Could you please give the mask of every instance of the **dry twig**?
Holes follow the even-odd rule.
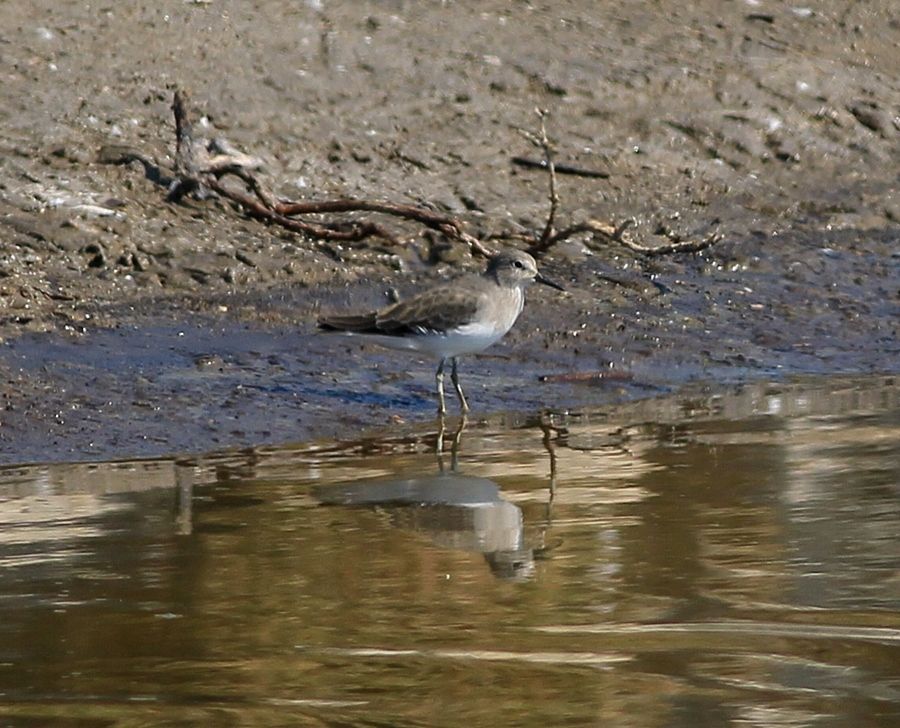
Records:
[[[617,225],[597,220],[589,220],[569,227],[556,233],[548,243],[548,247],[579,233],[589,233],[608,242],[621,244],[628,249],[640,254],[650,256],[687,252],[697,252],[709,247],[722,240],[724,236],[719,233],[714,233],[701,240],[676,240],[670,235],[671,243],[657,246],[645,246],[635,241],[627,234],[627,230],[635,224],[633,220],[629,219]]]
[[[172,104],[176,126],[176,179],[170,187],[168,198],[175,201],[194,191],[209,189],[243,208],[248,215],[316,239],[340,241],[357,241],[369,237],[378,237],[399,245],[399,238],[378,222],[359,220],[317,223],[298,220],[295,216],[341,212],[373,212],[415,221],[469,246],[473,253],[488,257],[493,254],[482,242],[465,231],[463,221],[416,205],[347,198],[319,201],[287,202],[278,201],[260,182],[252,172],[263,164],[258,158],[240,153],[222,139],[210,141],[195,139],[189,115],[189,101],[185,92],[177,90]],[[229,175],[239,178],[253,195],[225,184],[222,178]]]
[[[492,236],[496,238],[524,240],[530,243],[529,250],[536,257],[542,256],[554,245],[577,234],[587,233],[611,243],[617,243],[637,253],[650,256],[684,252],[696,252],[711,246],[722,239],[722,234],[715,233],[700,241],[688,241],[679,239],[669,231],[664,232],[671,242],[660,246],[646,246],[633,240],[625,231],[635,223],[629,219],[618,225],[597,220],[590,220],[572,225],[560,231],[554,231],[555,218],[560,201],[552,145],[547,135],[545,121],[547,114],[546,110],[536,109],[540,119],[539,135],[519,129],[522,135],[544,151],[544,159],[541,163],[517,157],[512,160],[522,165],[547,169],[549,176],[549,189],[548,194],[550,205],[547,219],[540,237],[533,234],[511,233]]]
[[[241,153],[223,139],[208,140],[195,137],[188,94],[176,89],[172,106],[176,130],[175,179],[169,181],[160,172],[159,167],[146,157],[131,149],[112,147],[102,149],[100,159],[109,163],[126,163],[136,159],[142,163],[149,178],[169,186],[167,199],[177,202],[187,194],[211,191],[241,207],[247,215],[318,240],[356,241],[376,236],[398,246],[401,239],[382,224],[370,220],[306,221],[297,217],[314,214],[369,212],[413,221],[467,245],[474,254],[490,258],[494,252],[480,240],[466,231],[461,220],[418,205],[372,200],[348,198],[314,201],[281,201],[265,188],[254,173],[264,164],[260,158]],[[591,219],[556,231],[555,222],[560,202],[554,151],[546,130],[547,110],[535,109],[541,122],[538,134],[519,130],[531,143],[542,150],[544,158],[540,163],[516,158],[515,162],[545,169],[549,172],[549,208],[546,221],[541,233],[510,233],[495,235],[490,238],[522,241],[528,244],[529,252],[539,257],[556,244],[575,235],[585,233],[605,241],[620,244],[637,253],[648,256],[702,250],[723,239],[719,233],[698,241],[679,240],[671,232],[663,232],[672,242],[658,246],[645,246],[633,240],[626,232],[634,223],[630,219],[618,225]],[[224,183],[227,176],[237,177],[244,184],[244,190]],[[566,168],[567,173],[587,175],[585,170]],[[606,173],[590,173],[590,177],[606,177]]]
[[[588,169],[572,165],[555,163],[555,170],[557,174],[564,174],[589,178],[607,179],[610,175],[608,172],[597,170]],[[529,168],[548,169],[548,163],[545,159],[538,160],[520,156],[512,157],[512,163],[518,166]]]
[[[544,164],[549,174],[549,201],[550,205],[546,222],[540,237],[531,245],[533,253],[539,255],[547,250],[554,233],[554,225],[556,213],[560,202],[557,190],[556,170],[553,158],[553,150],[546,131],[546,118],[549,113],[545,110],[539,108],[535,110],[540,120],[540,127],[538,136],[520,129],[520,133],[544,152]]]

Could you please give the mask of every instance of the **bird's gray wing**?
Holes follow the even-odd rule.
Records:
[[[389,335],[419,335],[432,332],[443,333],[454,328],[471,322],[476,315],[480,304],[481,293],[452,286],[441,286],[387,307],[378,312],[376,319],[376,328],[382,333]]]
[[[328,331],[339,331],[357,333],[378,333],[376,322],[377,314],[374,312],[370,313],[358,314],[336,314],[323,316],[318,319],[318,328]]]

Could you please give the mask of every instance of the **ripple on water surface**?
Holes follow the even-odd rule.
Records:
[[[436,433],[410,431],[348,443],[321,443],[220,453],[201,458],[7,468],[0,471],[0,710],[4,725],[67,724],[439,725],[696,724],[893,726],[900,716],[900,384],[884,379],[751,386],[740,390],[634,403],[612,411],[480,422],[444,436],[444,455],[433,454]]]

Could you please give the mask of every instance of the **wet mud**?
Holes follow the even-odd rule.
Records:
[[[463,247],[394,220],[383,220],[405,243],[320,244],[256,223],[217,199],[164,202],[173,161],[172,92],[176,85],[190,89],[209,136],[219,135],[266,161],[265,181],[290,200],[352,196],[422,204],[460,217],[478,237],[541,230],[547,213],[547,174],[512,163],[512,157],[540,157],[518,129],[535,129],[534,107],[546,108],[558,161],[602,176],[560,175],[559,226],[591,218],[617,222],[634,217],[636,238],[649,245],[722,233],[725,239],[702,253],[647,257],[582,235],[552,248],[540,264],[570,292],[534,291],[515,332],[486,355],[465,361],[462,374],[477,414],[601,406],[703,382],[721,384],[815,373],[896,372],[900,365],[900,183],[899,17],[893,3],[818,3],[813,7],[706,2],[663,9],[657,4],[557,3],[176,3],[112,6],[9,2],[0,7],[0,52],[5,70],[0,116],[0,462],[16,462],[148,455],[333,436],[431,419],[433,363],[314,334],[319,310],[383,304],[394,287],[400,294],[482,264]],[[116,146],[136,150],[160,164],[160,177],[139,163],[109,164]],[[541,377],[616,371],[609,383],[541,381]]]

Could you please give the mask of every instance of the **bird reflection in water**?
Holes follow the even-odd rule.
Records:
[[[550,487],[544,522],[527,529],[521,507],[503,498],[501,488],[492,480],[460,473],[457,460],[467,419],[462,418],[450,438],[450,464],[446,466],[444,440],[447,434],[442,417],[436,442],[437,472],[431,475],[399,476],[319,486],[312,491],[314,496],[322,505],[375,508],[388,515],[392,525],[426,534],[432,542],[442,547],[481,553],[495,576],[506,579],[528,579],[535,572],[535,561],[547,556],[546,535],[550,526],[555,485],[555,455],[549,430],[545,429],[544,443],[550,455]]]

